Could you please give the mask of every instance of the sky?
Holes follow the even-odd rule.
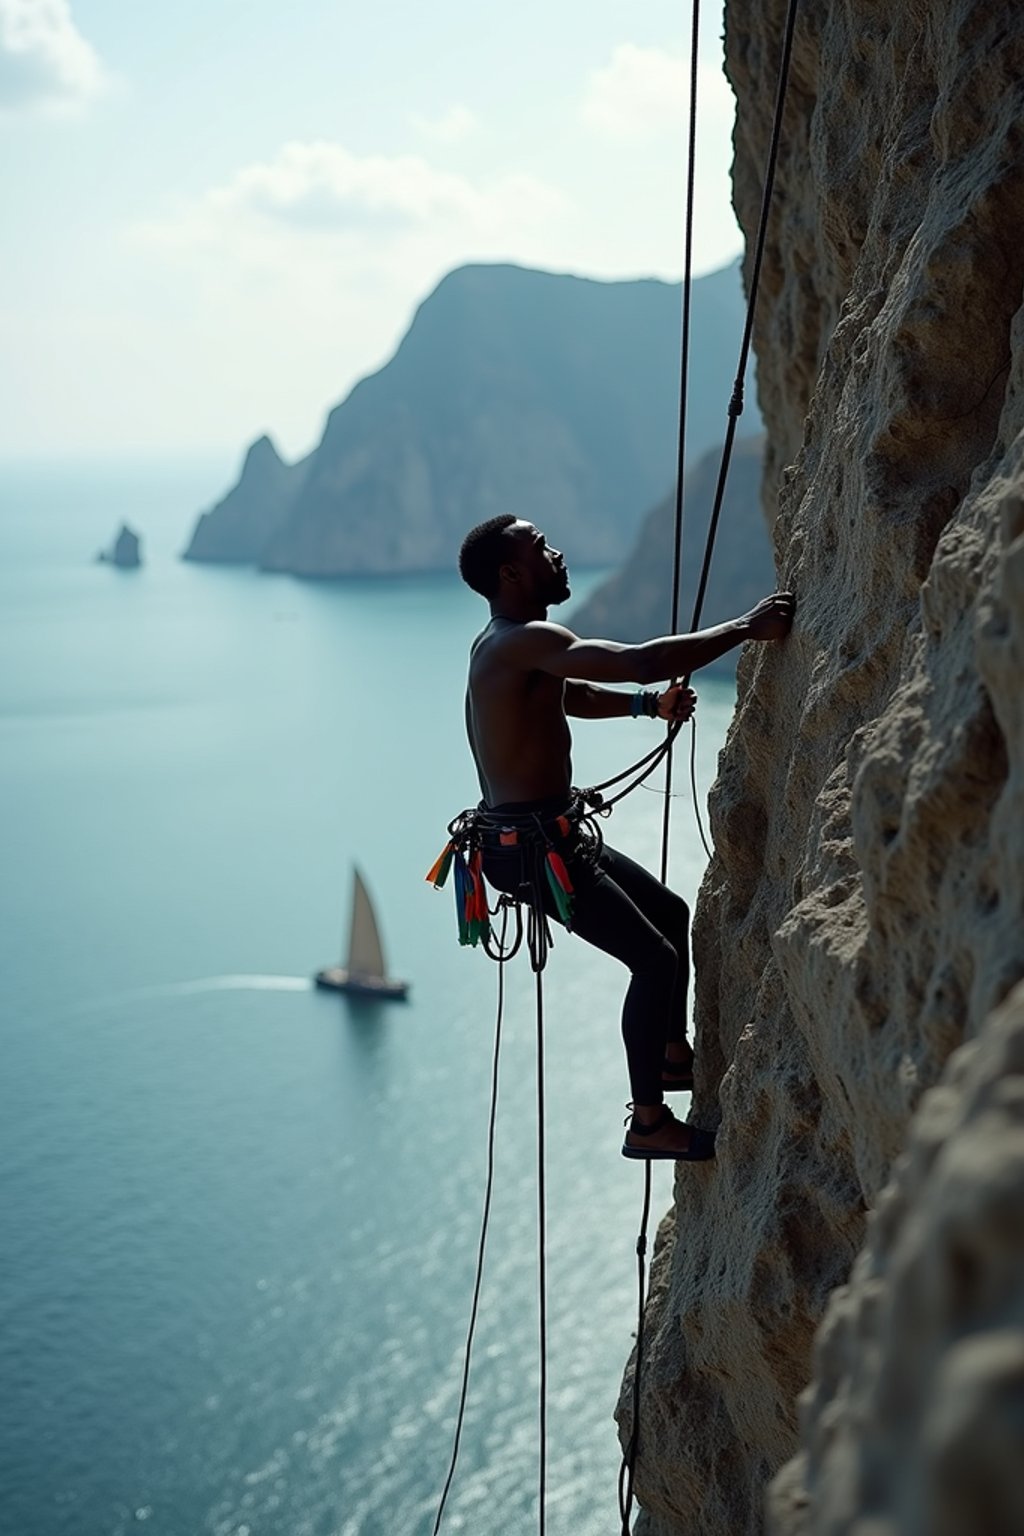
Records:
[[[513,7],[471,5],[468,0],[363,0],[174,0],[0,0],[0,458],[171,455],[238,449],[267,431],[286,458],[298,457],[317,443],[327,410],[392,353],[415,309],[444,273],[467,261],[507,261],[604,278],[681,276],[690,8],[663,0],[521,0]],[[704,0],[694,270],[713,271],[742,249],[729,198],[733,99],[721,69],[721,0]]]

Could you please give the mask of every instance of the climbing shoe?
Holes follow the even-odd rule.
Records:
[[[621,1152],[624,1157],[641,1160],[705,1161],[715,1157],[715,1133],[706,1131],[677,1120],[669,1108],[664,1106],[660,1118],[649,1126],[641,1125],[631,1114],[624,1122],[627,1128]]]

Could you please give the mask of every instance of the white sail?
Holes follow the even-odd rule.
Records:
[[[358,870],[354,870],[353,903],[347,969],[350,976],[380,979],[385,979],[385,967],[380,937],[370,898]]]

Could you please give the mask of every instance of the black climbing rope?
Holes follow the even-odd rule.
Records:
[[[677,633],[678,626],[683,537],[685,518],[685,460],[687,429],[692,281],[692,253],[695,187],[698,67],[700,20],[700,0],[693,0],[690,51],[690,92],[688,124],[684,270],[682,293],[682,322],[672,578],[669,634]],[[630,1536],[636,1465],[639,1448],[641,1397],[641,1371],[646,1298],[646,1269],[647,1233],[652,1191],[651,1161],[645,1162],[644,1194],[640,1226],[636,1243],[638,1300],[630,1434],[622,1456],[619,1480],[619,1508],[622,1536]],[[671,722],[667,727],[661,754],[644,773],[615,799],[643,783],[663,757],[665,764],[665,775],[660,872],[661,883],[667,885],[673,748],[679,725]]]
[[[642,1359],[645,1315],[647,1234],[652,1192],[651,1161],[645,1162],[645,1188],[640,1227],[636,1244],[638,1285],[640,1300],[638,1312],[632,1398],[632,1420],[630,1438],[621,1462],[619,1480],[619,1507],[622,1536],[630,1536],[630,1519],[634,1495],[635,1466],[639,1443],[641,1382],[640,1364]]]
[[[755,251],[737,371],[728,408],[728,421],[690,629],[693,633],[699,628],[738,422],[744,407],[744,379],[749,357],[768,221],[771,209],[799,0],[789,0],[777,85],[773,126],[766,166]],[[693,25],[691,45],[691,100],[686,224],[687,229],[679,441],[675,519],[675,555],[673,564],[672,633],[678,621],[678,600],[684,508],[683,492],[685,427],[687,412],[690,265],[693,207],[693,170],[695,158],[696,66],[699,25],[699,0],[693,0]],[[621,1463],[619,1487],[622,1536],[629,1536],[640,1435],[641,1380],[646,1286],[647,1231],[651,1199],[651,1164],[646,1162],[643,1210],[636,1248],[638,1263],[638,1310],[630,1434]],[[670,823],[672,752],[679,725],[670,725],[660,751],[666,762],[661,859],[661,883],[667,882]],[[701,840],[710,860],[711,854],[700,817],[697,792],[695,758],[696,736],[694,727],[691,739],[690,772],[694,809]],[[662,759],[655,752],[650,763],[629,786],[603,805],[609,805],[643,783]],[[683,686],[689,686],[689,675],[683,679]]]
[[[537,1081],[538,1251],[540,1380],[539,1385],[539,1536],[544,1536],[546,1525],[548,1354],[547,1338],[546,1185],[543,971],[553,942],[543,903],[543,878],[538,859],[531,860],[525,935],[532,970],[536,980]],[[487,1170],[475,1275],[452,1452],[431,1535],[438,1536],[457,1465],[467,1405],[472,1351],[479,1309],[494,1179],[494,1156],[498,1098],[500,1047],[505,998],[505,967],[523,943],[524,929],[520,899],[502,894],[494,911],[501,913],[501,932],[496,941],[493,935],[484,939],[484,949],[498,965],[498,988],[487,1140]],[[515,916],[514,938],[508,940],[509,912]]]
[[[685,203],[684,270],[682,292],[682,322],[674,522],[673,558],[669,634],[675,634],[678,629],[683,540],[685,520],[685,486],[692,293],[692,264],[695,191],[699,35],[700,31],[700,0],[693,0],[690,52],[690,82],[687,172]],[[669,727],[666,733],[666,761],[660,877],[662,884],[667,884],[671,782],[673,759],[672,747],[675,738]]]
[[[501,932],[494,958],[498,961],[497,1007],[492,1062],[490,1102],[487,1141],[487,1170],[471,1310],[464,1352],[463,1371],[450,1463],[440,1498],[432,1534],[438,1536],[458,1459],[467,1403],[472,1351],[479,1308],[494,1178],[494,1159],[498,1098],[500,1050],[505,996],[505,965],[517,950],[522,937],[517,911],[517,937],[510,949],[506,947],[510,901],[499,901],[502,917]]]
[[[744,407],[744,378],[749,357],[767,228],[772,201],[799,0],[789,0],[752,272],[737,372],[728,408],[728,423],[690,628],[692,633],[699,628],[738,422]],[[525,898],[527,909],[526,939],[536,983],[538,1148],[538,1220],[540,1383],[539,1533],[544,1536],[547,1463],[547,1317],[543,972],[552,941],[545,911],[541,875],[535,866]],[[500,1037],[504,1003],[504,967],[524,939],[520,906],[517,899],[502,895],[498,904],[503,916],[500,940],[484,939],[486,952],[498,962],[499,983],[488,1136],[487,1176],[475,1278],[452,1456],[432,1532],[438,1536],[458,1457],[467,1401],[472,1347],[478,1313],[493,1182]],[[670,632],[677,632],[684,515],[684,475],[690,334],[699,0],[692,0],[691,78],[679,418],[671,620]],[[619,1503],[622,1536],[630,1536],[636,1465],[640,1444],[640,1407],[646,1297],[646,1266],[652,1180],[650,1162],[646,1161],[642,1215],[637,1242],[638,1312],[630,1435],[620,1468]],[[672,751],[681,723],[672,722],[661,743],[617,775],[579,793],[591,816],[606,815],[620,799],[645,783],[662,761],[666,762],[661,864],[661,882],[666,883],[670,822]],[[711,857],[697,802],[694,729],[691,741],[690,776],[695,814],[705,852]],[[510,947],[506,942],[509,907],[516,908],[517,934]],[[630,783],[609,798],[603,792],[629,779]]]
[[[546,1525],[547,1423],[547,1386],[548,1364],[547,1329],[545,1119],[543,974],[541,966],[535,968],[536,985],[537,1101],[538,1146],[537,1151],[538,1237],[538,1309],[540,1366],[539,1389],[539,1483],[538,1526],[539,1536],[544,1536]]]
[[[772,130],[767,159],[745,322],[737,372],[729,405],[727,430],[694,608],[693,628],[697,627],[702,611],[738,420],[744,409],[744,379],[749,356],[769,217],[772,203],[785,106],[787,97],[792,49],[799,0],[789,0],[783,40]]]
[[[699,628],[731,461],[738,420],[744,409],[744,380],[749,357],[769,216],[772,202],[799,0],[789,0],[783,40],[771,138],[768,151],[754,258],[738,364],[728,408],[726,432],[690,626],[690,633]],[[675,722],[668,727],[665,739],[648,753],[611,778],[582,791],[584,797],[599,813],[605,811],[645,782],[661,762],[669,757],[682,724]],[[681,548],[683,503],[680,487],[681,471],[677,471],[676,544]],[[603,792],[636,774],[632,783],[612,797],[605,797]],[[673,613],[677,614],[679,565],[674,559]],[[685,425],[680,426],[680,438],[685,442]],[[685,416],[685,394],[681,403],[681,416]],[[699,10],[699,0],[694,0],[694,14]],[[691,681],[688,674],[683,680],[684,687]],[[684,316],[688,303],[684,295]]]

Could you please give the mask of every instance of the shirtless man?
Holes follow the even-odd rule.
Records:
[[[714,1156],[714,1137],[677,1120],[663,1103],[664,1092],[692,1088],[693,1054],[685,1036],[688,975],[688,909],[683,901],[635,862],[605,844],[595,863],[573,825],[567,834],[564,814],[571,802],[571,736],[567,717],[610,718],[646,713],[667,720],[689,720],[697,700],[692,691],[673,684],[661,692],[626,693],[596,684],[649,684],[691,674],[745,641],[782,640],[790,631],[796,604],[785,591],[766,598],[745,616],[694,634],[664,637],[637,644],[581,639],[548,617],[548,609],[570,597],[565,561],[533,524],[506,514],[478,525],[464,539],[458,563],[463,580],[490,602],[491,620],[472,645],[466,701],[467,729],[483,795],[482,810],[494,833],[484,840],[483,871],[495,889],[516,893],[527,878],[516,828],[543,827],[546,840],[562,854],[574,886],[571,930],[628,966],[632,974],[621,1017],[632,1093],[632,1117],[622,1150],[627,1157],[698,1161]]]

